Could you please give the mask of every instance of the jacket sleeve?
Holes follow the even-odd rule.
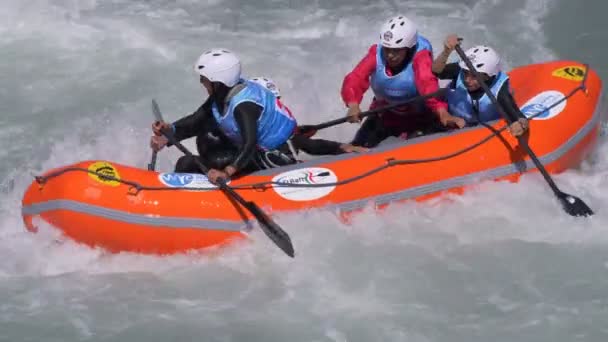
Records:
[[[257,122],[261,115],[262,111],[262,107],[252,102],[247,101],[239,104],[235,107],[234,112],[235,119],[239,129],[243,144],[240,147],[240,149],[232,165],[239,171],[249,164],[257,151],[256,152],[258,135],[257,132]]]
[[[195,136],[199,134],[204,127],[206,122],[211,114],[211,101],[209,98],[205,103],[200,106],[195,112],[180,119],[176,121],[172,124],[174,136],[177,141],[181,141]]]
[[[412,59],[416,87],[420,95],[426,95],[434,92],[439,89],[439,85],[437,77],[432,73],[432,56],[430,51],[424,50],[417,53]],[[431,110],[435,112],[439,109],[446,109],[447,111],[448,106],[446,102],[438,98],[430,98],[425,100],[426,106]]]
[[[361,103],[364,94],[368,89],[370,85],[370,78],[376,67],[376,45],[372,45],[369,49],[367,54],[356,66],[352,71],[345,76],[342,86],[341,93],[342,98],[345,104],[353,102],[357,103]]]
[[[510,88],[508,79],[502,86],[498,94],[497,98],[498,102],[504,110],[508,120],[506,120],[510,123],[514,122],[521,118],[526,118],[519,108],[511,94],[509,90]]]
[[[311,155],[334,155],[344,153],[340,147],[342,145],[338,142],[328,140],[320,139],[312,139],[304,135],[298,134],[292,137],[291,141],[295,149],[303,151]]]

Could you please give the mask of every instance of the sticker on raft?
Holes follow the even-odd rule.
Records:
[[[550,90],[538,94],[526,102],[521,108],[521,112],[528,118],[535,115],[534,120],[545,120],[550,119],[558,115],[564,110],[567,104],[567,101],[564,94],[558,91]],[[552,108],[547,111],[550,106]],[[557,101],[560,103],[556,105]]]
[[[89,173],[89,176],[96,181],[103,184],[111,186],[118,186],[120,183],[120,176],[116,168],[111,164],[107,162],[103,161],[99,161],[89,165],[88,170],[97,174]],[[114,179],[104,178],[106,177],[110,177]]]
[[[294,170],[276,175],[272,180],[274,182],[286,183],[295,185],[300,184],[328,184],[337,182],[337,176],[331,169],[314,167]],[[292,187],[276,184],[272,185],[277,194],[286,199],[296,201],[308,201],[322,198],[332,192],[336,186],[332,185],[317,187]]]
[[[217,186],[211,183],[206,176],[202,174],[188,173],[160,173],[158,177],[159,181],[165,185],[169,187],[184,188],[216,188]],[[227,184],[229,184],[231,180],[227,180]]]
[[[583,81],[585,74],[585,70],[580,66],[567,66],[554,70],[551,75],[553,76],[566,79],[574,81]]]

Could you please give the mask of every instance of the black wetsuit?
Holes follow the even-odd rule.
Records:
[[[336,155],[341,154],[346,152],[341,149],[341,143],[333,141],[321,139],[311,139],[308,135],[304,134],[295,134],[291,139],[292,145],[296,152],[303,151],[311,155]]]
[[[239,146],[235,146],[221,131],[211,111],[211,105],[214,101],[219,104],[218,109],[223,112],[223,106],[227,91],[220,91],[224,96],[212,96],[193,113],[180,119],[173,123],[175,130],[174,136],[178,141],[197,136],[197,149],[200,155],[193,158],[199,158],[208,168],[222,169],[229,165],[234,166],[239,174],[245,174],[259,170],[296,163],[286,143],[275,150],[269,151],[262,151],[257,149],[257,122],[262,112],[263,108],[253,102],[245,101],[236,106],[234,110],[234,116],[240,132],[243,143]],[[187,156],[182,156],[176,163],[175,172],[186,172],[199,173],[200,171],[192,159]]]
[[[502,86],[496,97],[498,102],[504,109],[509,122],[510,123],[517,121],[520,118],[525,118],[525,115],[521,111],[509,91],[509,81],[507,80]],[[442,72],[435,75],[440,79],[452,81],[449,87],[454,88],[456,84],[461,68],[458,63],[451,63],[446,65]],[[485,93],[482,87],[473,92],[468,92],[473,100],[479,100]],[[492,77],[485,83],[490,87],[496,77]]]

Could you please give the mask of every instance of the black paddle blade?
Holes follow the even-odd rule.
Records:
[[[282,250],[290,257],[294,258],[295,254],[293,246],[290,238],[288,234],[277,224],[271,219],[253,202],[247,202],[247,206],[250,211],[256,218],[260,224],[260,226],[266,235]]]
[[[564,209],[569,215],[578,217],[581,216],[591,216],[595,214],[590,207],[578,197],[562,192],[561,192],[559,196],[560,201]]]
[[[156,99],[152,99],[152,108],[154,116],[157,121],[164,121],[158,104],[155,100]]]
[[[152,154],[151,161],[148,165],[148,170],[151,171],[155,171],[155,167],[157,156],[157,152],[154,151]]]

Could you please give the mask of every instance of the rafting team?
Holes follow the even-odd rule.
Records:
[[[456,35],[449,35],[444,42],[444,49],[434,62],[431,43],[418,33],[415,24],[404,16],[395,16],[382,25],[379,43],[372,45],[365,56],[344,79],[341,91],[349,122],[361,122],[360,104],[366,91],[371,86],[374,96],[370,109],[375,109],[437,92],[439,88],[438,79],[449,80],[448,91],[441,96],[430,96],[422,101],[415,101],[365,118],[351,143],[344,143],[312,138],[315,132],[302,130],[290,110],[282,101],[279,87],[269,77],[258,77],[247,80],[241,77],[241,62],[234,53],[225,49],[213,49],[202,54],[194,66],[209,97],[195,112],[172,123],[157,121],[152,124],[151,148],[155,151],[171,145],[163,133],[170,134],[178,141],[195,137],[199,156],[182,156],[175,165],[175,172],[201,173],[193,157],[198,159],[210,169],[207,175],[211,182],[257,171],[297,163],[300,150],[312,155],[331,155],[354,152],[364,152],[391,136],[405,139],[427,134],[476,125],[501,118],[501,114],[481,86],[464,61],[446,64],[449,56],[460,42]],[[507,74],[501,71],[499,55],[490,47],[483,45],[466,50],[466,55],[504,111],[509,123],[508,130],[515,137],[524,134],[528,127],[528,122],[512,97]]]

